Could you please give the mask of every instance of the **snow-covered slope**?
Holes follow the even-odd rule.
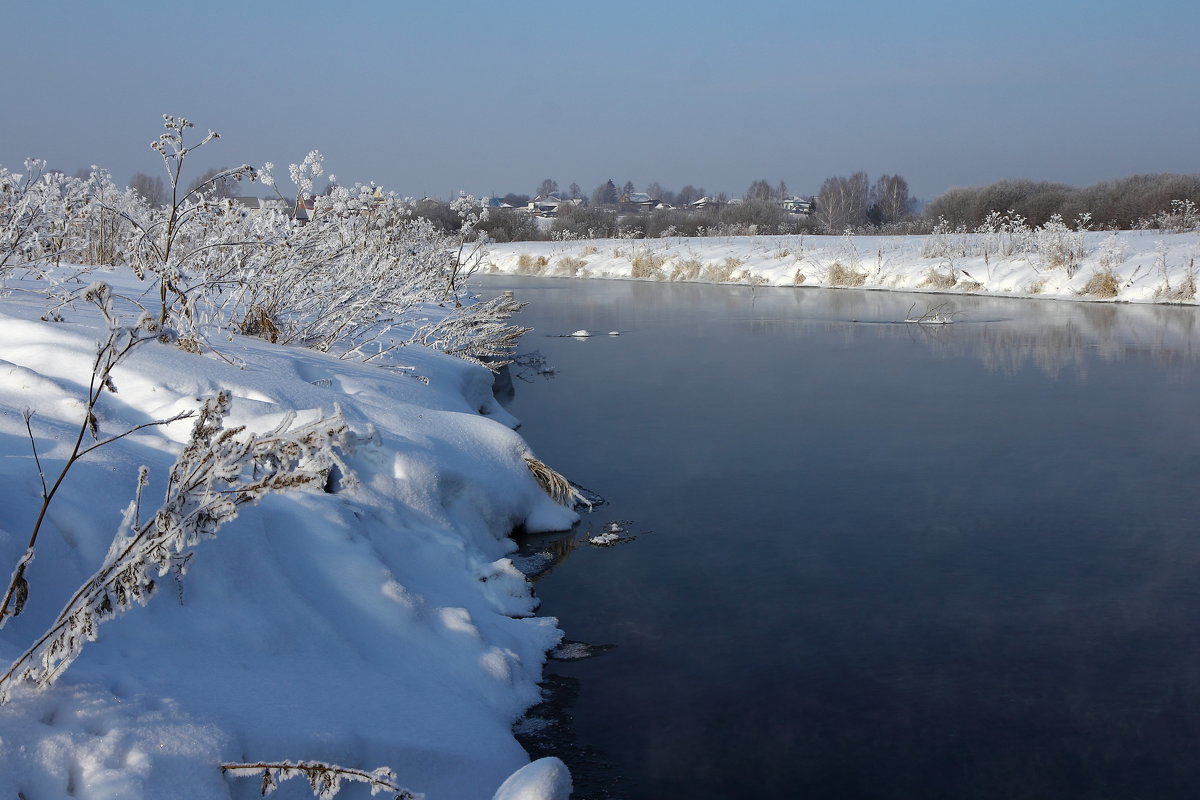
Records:
[[[1022,231],[1019,242],[1004,232],[991,234],[957,233],[923,236],[767,236],[643,239],[610,239],[496,244],[490,250],[483,267],[490,272],[572,277],[631,278],[817,287],[841,287],[930,292],[951,292],[1103,301],[1196,303],[1194,268],[1200,257],[1200,234],[1150,231],[1086,232],[1035,229]]]
[[[185,574],[162,577],[152,602],[106,624],[56,685],[41,693],[22,686],[0,710],[0,798],[217,798],[258,796],[259,780],[221,774],[226,762],[321,761],[369,770],[389,765],[401,785],[432,798],[488,798],[529,759],[510,733],[513,721],[536,700],[544,653],[561,637],[554,619],[536,617],[530,586],[507,558],[513,527],[566,528],[577,517],[543,493],[523,460],[530,450],[492,397],[490,372],[457,359],[417,347],[400,349],[392,363],[410,366],[412,372],[356,363],[309,351],[240,337],[203,356],[155,342],[142,346],[113,374],[117,394],[105,394],[97,409],[100,432],[109,435],[198,406],[203,398],[225,388],[234,396],[230,423],[266,431],[291,409],[307,420],[340,406],[361,442],[347,458],[358,485],[331,492],[306,489],[266,497],[196,548]],[[45,298],[17,291],[0,302],[0,474],[7,489],[0,524],[0,566],[6,579],[25,547],[39,507],[41,485],[22,411],[31,408],[35,446],[48,476],[57,475],[79,428],[97,339],[104,329],[96,309],[68,309],[60,322],[43,321]],[[138,465],[151,468],[144,504],[153,509],[192,423],[186,420],[143,430],[91,454],[71,471],[50,508],[28,576],[29,604],[0,631],[0,662],[10,663],[50,624],[74,590],[98,568],[135,490]],[[557,761],[513,777],[504,796],[544,797],[570,783]],[[306,796],[309,787],[293,780],[277,796]],[[132,281],[131,276],[94,274],[92,278]],[[345,796],[366,796],[365,787],[349,787]]]

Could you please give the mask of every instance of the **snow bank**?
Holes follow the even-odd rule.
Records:
[[[268,496],[197,548],[186,574],[163,577],[152,603],[106,624],[56,685],[43,693],[22,687],[0,711],[0,797],[43,798],[218,798],[258,796],[258,780],[221,775],[221,762],[321,761],[368,770],[389,765],[401,785],[432,798],[486,798],[529,760],[510,732],[512,723],[536,701],[545,652],[561,639],[554,619],[533,616],[538,601],[507,555],[516,548],[507,535],[517,526],[567,528],[577,517],[543,493],[524,463],[530,448],[513,430],[515,421],[492,400],[490,373],[458,359],[415,347],[396,351],[407,372],[238,337],[215,354],[195,355],[156,342],[142,346],[114,373],[117,394],[106,394],[98,407],[99,429],[109,434],[199,406],[199,399],[225,388],[234,395],[231,423],[265,431],[291,409],[310,420],[338,405],[363,443],[346,459],[358,477],[355,487]],[[0,474],[8,490],[0,528],[0,567],[6,576],[24,549],[38,509],[41,486],[21,411],[31,409],[36,448],[48,475],[61,469],[79,425],[101,321],[83,309],[67,310],[64,322],[44,322],[44,298],[16,292],[0,303]],[[26,610],[0,631],[0,661],[9,664],[51,623],[73,591],[98,568],[134,491],[138,464],[151,468],[145,503],[153,508],[191,423],[182,421],[136,433],[87,457],[72,470],[52,506],[28,575],[30,590]],[[565,777],[543,763],[504,796],[560,797]],[[308,787],[284,785],[279,796],[305,796]],[[133,282],[118,273],[94,278]]]
[[[569,277],[642,279],[816,287],[857,287],[887,290],[960,293],[1102,301],[1196,303],[1194,268],[1200,257],[1200,233],[1170,233],[1153,231],[1091,232],[1029,231],[1026,244],[1035,250],[1003,256],[1012,244],[995,235],[954,233],[937,236],[782,236],[588,240],[495,244],[483,264],[488,272]]]

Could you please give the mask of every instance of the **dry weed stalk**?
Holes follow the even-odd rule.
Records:
[[[21,613],[28,597],[29,587],[25,575],[27,567],[33,560],[38,537],[50,506],[73,466],[93,451],[145,428],[164,425],[193,416],[193,412],[183,412],[168,418],[138,425],[118,434],[102,437],[95,410],[104,392],[116,393],[117,389],[112,377],[113,370],[128,357],[134,349],[147,342],[156,340],[170,341],[174,335],[161,328],[153,316],[144,313],[134,326],[122,325],[114,312],[112,292],[107,284],[97,282],[90,285],[80,295],[81,299],[97,306],[108,324],[106,339],[98,343],[90,377],[83,418],[76,434],[71,452],[53,483],[48,485],[45,472],[32,430],[33,410],[26,410],[24,418],[41,484],[41,506],[24,553],[15,567],[0,605],[0,628],[4,627],[8,619]],[[91,436],[92,444],[84,444],[87,436]]]
[[[288,414],[274,429],[262,434],[246,433],[244,427],[224,428],[223,422],[230,409],[230,394],[223,392],[205,402],[198,415],[190,439],[171,470],[163,504],[149,521],[140,520],[140,499],[149,471],[139,470],[137,493],[100,569],[78,589],[51,626],[0,677],[0,703],[6,702],[17,682],[28,681],[40,689],[50,686],[80,654],[86,642],[96,640],[98,625],[131,609],[135,603],[145,606],[156,588],[151,569],[161,578],[173,569],[182,574],[190,560],[191,549],[236,517],[240,506],[255,503],[269,493],[312,485],[323,486],[334,468],[347,475],[351,474],[337,452],[350,448],[351,436],[339,410],[310,423],[293,427],[294,414]]]

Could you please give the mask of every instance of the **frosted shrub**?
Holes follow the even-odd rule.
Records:
[[[932,231],[922,244],[922,256],[926,258],[945,258],[966,256],[968,248],[966,241],[967,231],[960,226],[954,226],[942,216],[934,226]]]
[[[1161,285],[1156,289],[1154,294],[1156,299],[1174,302],[1190,301],[1196,299],[1196,275],[1194,257],[1189,257],[1184,270],[1184,277],[1178,285],[1172,286],[1170,279],[1170,270],[1168,260],[1169,249],[1166,242],[1161,240],[1156,243],[1156,253],[1155,268],[1162,281]]]
[[[236,265],[238,241],[222,234],[230,221],[226,204],[206,197],[204,192],[220,181],[255,178],[255,171],[247,165],[220,172],[186,192],[180,180],[188,155],[220,136],[212,130],[198,142],[189,142],[187,132],[195,125],[185,118],[163,115],[165,132],[150,145],[160,156],[170,184],[170,205],[152,211],[144,225],[131,219],[136,229],[133,237],[131,266],[140,279],[152,278],[158,285],[159,322],[184,332],[189,342],[199,336],[200,321],[195,314],[194,301],[211,288],[214,280],[226,279]]]
[[[0,274],[19,268],[35,267],[42,263],[70,257],[71,235],[75,224],[87,206],[87,190],[84,182],[55,172],[47,172],[45,160],[26,159],[24,173],[14,173],[0,166]]]
[[[248,250],[224,293],[209,298],[218,318],[244,333],[258,335],[281,344],[296,344],[327,352],[337,349],[343,355],[356,354],[388,337],[393,328],[411,318],[422,303],[441,299],[451,257],[446,237],[429,220],[404,219],[402,209],[375,209],[368,215],[321,214],[321,204],[313,221],[302,226],[286,221],[266,221],[267,228],[255,234],[267,238],[266,245]]]
[[[1023,216],[1011,210],[1005,213],[993,211],[974,229],[953,225],[942,216],[935,225],[923,244],[922,255],[927,258],[992,257],[990,256],[1013,257],[1034,251],[1037,247],[1034,233]]]
[[[158,326],[176,331],[180,346],[197,351],[217,335],[241,333],[353,357],[368,357],[410,342],[435,303],[454,302],[438,313],[446,319],[437,336],[454,334],[448,350],[478,361],[510,340],[504,326],[486,313],[502,313],[500,305],[463,313],[462,283],[482,262],[485,240],[478,228],[487,214],[467,195],[452,206],[459,217],[459,237],[448,236],[428,220],[414,219],[410,204],[369,184],[335,188],[326,196],[311,198],[315,178],[325,173],[322,155],[314,150],[289,168],[296,209],[312,213],[291,216],[274,210],[245,215],[239,206],[207,194],[220,181],[261,178],[266,185],[276,186],[270,163],[260,173],[247,165],[216,173],[187,191],[182,177],[190,154],[220,137],[215,131],[196,138],[186,117],[163,116],[164,132],[151,145],[161,158],[170,186],[169,204],[151,209],[132,192],[117,190],[106,172],[95,169],[87,182],[46,173],[44,162],[29,162],[23,176],[0,170],[0,269],[41,264],[68,254],[106,263],[127,263],[140,279],[154,282]]]
[[[1117,233],[1113,232],[1108,235],[1101,244],[1098,260],[1101,269],[1107,271],[1113,271],[1124,262],[1126,249],[1124,240]]]
[[[1200,210],[1195,202],[1189,199],[1178,199],[1171,201],[1169,210],[1161,211],[1156,217],[1156,225],[1158,229],[1174,233],[1181,233],[1197,230],[1200,226]]]
[[[128,243],[139,225],[145,228],[152,210],[136,191],[118,188],[107,170],[94,166],[82,186],[85,202],[77,219],[71,226],[73,241],[69,248],[71,258],[79,263],[114,266],[126,263],[129,256]]]
[[[1043,265],[1050,269],[1065,268],[1068,276],[1073,277],[1076,273],[1085,254],[1085,233],[1088,220],[1088,214],[1081,218],[1079,226],[1074,231],[1065,224],[1059,214],[1053,214],[1048,222],[1036,230],[1037,249]]]
[[[451,203],[451,210],[457,214],[460,220],[456,253],[449,265],[446,281],[445,297],[456,295],[461,289],[464,282],[479,269],[485,250],[488,239],[479,226],[488,220],[489,210],[478,203],[475,197],[464,193]]]
[[[532,329],[510,324],[508,320],[525,305],[507,295],[500,295],[490,300],[462,307],[453,314],[418,327],[407,342],[418,343],[483,365],[494,370],[510,362],[521,337]]]
[[[986,256],[995,255],[1003,257],[1014,257],[1032,251],[1036,246],[1032,230],[1024,217],[1011,210],[1004,214],[993,210],[975,230],[980,239],[980,250],[977,254]]]

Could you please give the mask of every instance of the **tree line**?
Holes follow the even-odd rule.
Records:
[[[562,206],[549,232],[524,213],[493,209],[480,228],[499,241],[541,239],[551,235],[702,235],[706,233],[903,233],[926,234],[938,225],[974,230],[993,213],[1012,213],[1038,227],[1056,215],[1071,222],[1089,215],[1092,227],[1123,229],[1147,227],[1176,200],[1200,205],[1200,174],[1143,174],[1105,181],[1081,188],[1047,181],[1004,180],[980,187],[954,187],[920,207],[901,174],[884,174],[872,182],[864,171],[824,179],[817,194],[802,198],[810,204],[808,216],[789,213],[781,206],[791,198],[785,181],[754,180],[739,198],[719,192],[710,196],[703,186],[686,185],[676,192],[652,181],[641,190],[661,209],[638,215],[616,214],[620,201],[638,191],[632,181],[606,180],[587,193],[575,182],[562,191],[557,181],[547,177],[534,188],[534,197],[555,196],[573,203]],[[460,221],[447,202],[426,199],[417,203],[417,214],[455,232]],[[128,185],[153,206],[165,200],[162,180],[138,173]],[[232,197],[237,191],[232,181],[211,180],[224,171],[216,167],[196,179],[195,184],[210,183],[210,193]],[[533,199],[528,194],[508,193],[499,200],[521,210]],[[701,210],[691,206],[704,197],[713,201]]]

